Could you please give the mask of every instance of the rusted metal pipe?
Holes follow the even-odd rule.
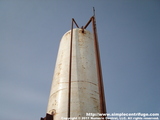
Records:
[[[70,53],[69,66],[69,78],[68,91],[68,118],[70,118],[70,114],[71,102],[71,79],[72,69],[71,71],[72,67],[72,42],[73,36],[72,38],[73,34],[73,22],[78,26],[74,19],[72,19],[71,32],[70,46]]]
[[[79,27],[75,20],[72,18],[72,20],[75,24],[77,27],[78,29]]]
[[[84,29],[86,29],[92,20],[92,16],[90,19],[84,27]]]
[[[96,54],[97,65],[98,73],[99,86],[100,98],[100,103],[101,113],[106,113],[106,107],[105,100],[104,89],[103,82],[102,73],[101,66],[100,55],[98,41],[97,33],[96,26],[95,18],[93,15],[92,20],[92,22],[93,32],[95,44]]]

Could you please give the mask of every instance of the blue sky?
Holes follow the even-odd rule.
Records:
[[[45,116],[52,79],[60,40],[64,33],[71,29],[71,19],[74,18],[80,26],[85,25],[93,14],[92,10],[93,5],[96,10],[96,14],[97,26],[101,58],[105,91],[105,95],[107,103],[107,110],[109,113],[116,112],[145,112],[149,113],[160,112],[160,48],[160,0],[44,0],[1,0],[0,3],[0,80],[0,118],[4,120],[33,120],[38,119],[42,116]]]

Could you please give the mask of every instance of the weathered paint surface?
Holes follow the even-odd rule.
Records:
[[[69,79],[69,66],[70,54],[70,50],[71,30],[66,33],[65,33],[61,40],[58,55],[53,78],[49,100],[48,104],[47,113],[50,114],[54,113],[54,119],[56,120],[60,120],[62,116],[63,117],[67,117],[67,113],[68,109],[70,107],[70,113],[70,117],[85,117],[87,112],[88,113],[100,113],[100,103],[99,92],[98,83],[97,66],[96,55],[93,35],[88,31],[84,29],[84,33],[82,33],[82,29],[73,29],[73,33],[72,54],[72,59],[71,80],[71,99],[70,106],[68,104],[68,95],[69,87],[68,89]]]

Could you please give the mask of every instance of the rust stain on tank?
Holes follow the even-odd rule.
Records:
[[[65,36],[66,36],[71,33],[70,31],[66,33]]]
[[[83,30],[81,29],[80,28],[79,33],[83,35],[87,33],[86,32],[83,28]]]
[[[97,99],[93,97],[89,97],[91,98],[97,101]]]
[[[79,46],[81,46],[81,48],[84,44],[84,39],[82,38],[80,39],[78,39]]]
[[[89,93],[93,96],[95,94]]]
[[[82,65],[83,69],[85,69],[84,65]]]
[[[60,74],[60,72],[56,73],[57,76],[61,75]]]
[[[96,86],[98,85],[92,82],[81,80],[77,80],[79,81],[71,81],[74,82],[82,82],[87,83],[85,82],[95,85]]]
[[[61,71],[61,67],[62,63],[58,64],[58,66]]]
[[[52,106],[56,106],[57,105],[57,101],[55,100],[53,104],[52,105]]]
[[[95,91],[94,92],[98,94],[100,93],[96,91]]]

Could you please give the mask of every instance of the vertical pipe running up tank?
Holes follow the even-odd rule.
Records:
[[[94,38],[92,33],[86,30],[85,29],[82,33],[82,29],[76,28],[77,29],[73,29],[72,42],[72,46],[70,46],[71,38],[71,31],[66,32],[60,41],[60,45],[56,64],[50,93],[47,111],[48,114],[54,114],[54,120],[61,120],[61,117],[67,118],[68,108],[70,107],[70,117],[85,117],[87,112],[88,113],[101,113],[100,102],[100,95],[98,77],[97,58]],[[70,105],[69,107],[68,104],[68,99],[69,85],[68,87],[69,82],[68,77],[69,79],[69,69],[70,51],[70,47],[73,47],[72,48],[72,55],[71,82],[71,86]]]

